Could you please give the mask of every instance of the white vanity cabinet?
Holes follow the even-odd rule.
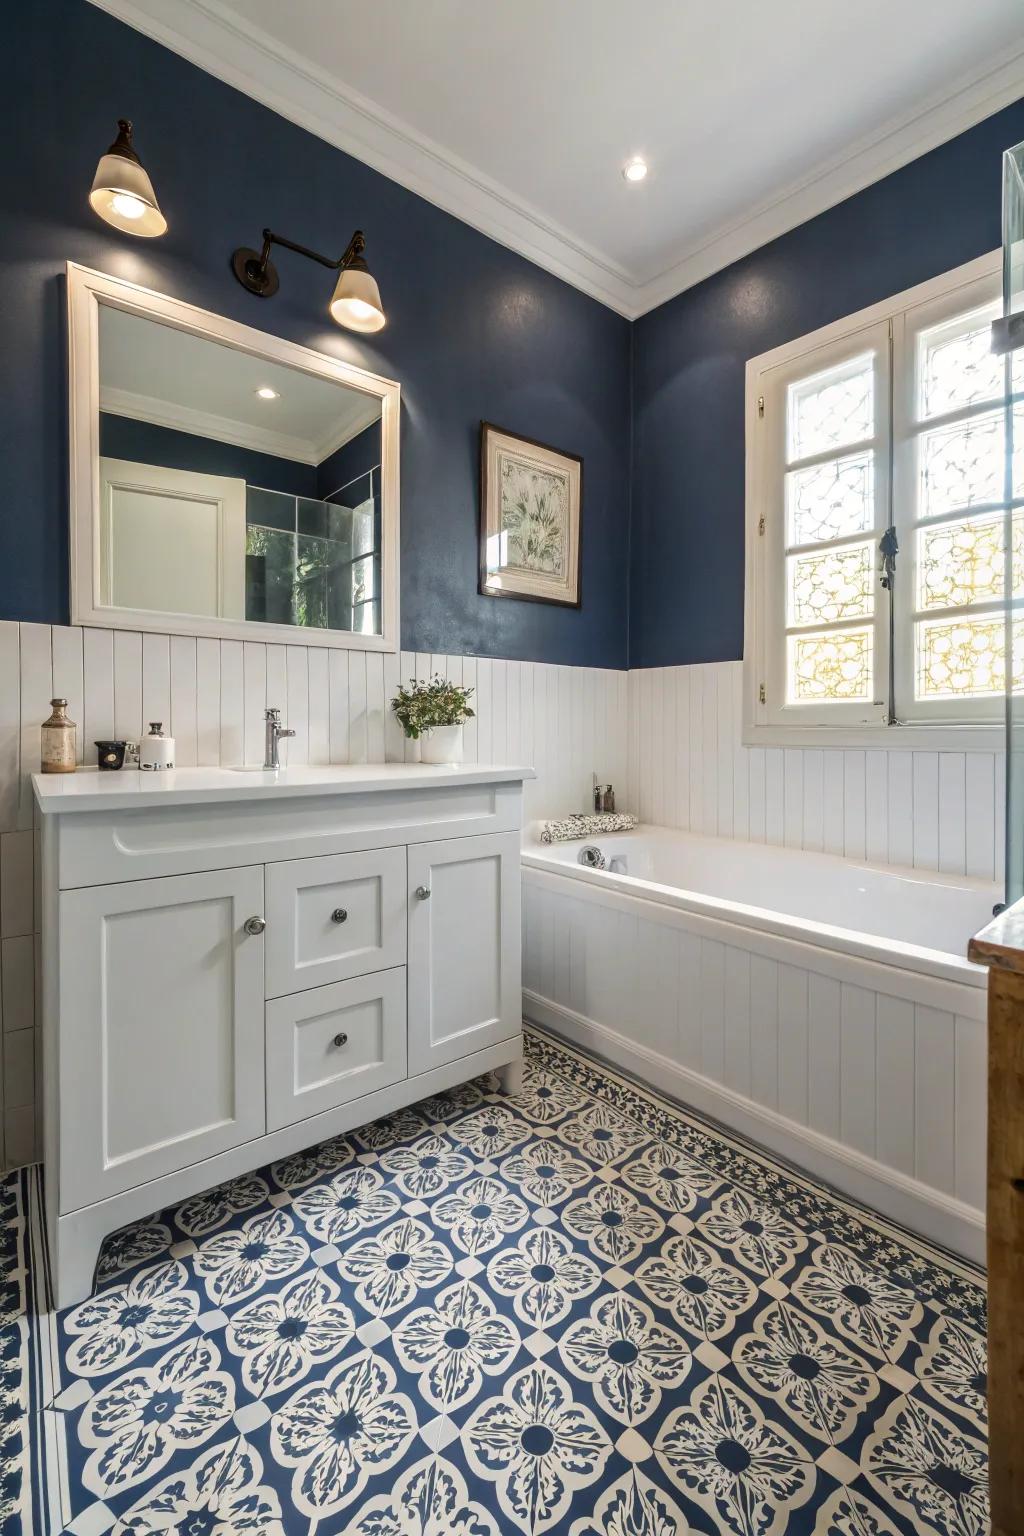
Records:
[[[88,1294],[100,1242],[109,1232],[211,1186],[491,1069],[514,1086],[522,1059],[519,884],[523,768],[362,767],[293,770],[276,776],[197,768],[158,774],[88,772],[34,780],[43,836],[44,1129],[47,1213],[58,1305],[66,1306]]]

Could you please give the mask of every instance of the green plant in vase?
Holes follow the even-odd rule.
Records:
[[[454,683],[437,673],[429,681],[410,679],[408,686],[400,686],[390,705],[407,738],[422,741],[422,761],[438,763],[454,763],[462,760],[462,728],[466,720],[474,718],[474,711],[468,702],[475,690]]]

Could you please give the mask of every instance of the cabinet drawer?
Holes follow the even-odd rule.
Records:
[[[273,998],[403,964],[406,951],[406,849],[390,848],[360,853],[336,855],[283,862],[267,866],[266,996]]]
[[[267,1128],[271,1132],[406,1078],[406,971],[398,968],[268,1001],[266,1006]]]

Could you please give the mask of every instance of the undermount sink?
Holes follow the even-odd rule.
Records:
[[[239,773],[257,773],[278,774],[287,771],[285,768],[273,769],[268,769],[261,765],[228,765],[228,771]]]

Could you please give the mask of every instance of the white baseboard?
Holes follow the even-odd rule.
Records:
[[[626,1037],[613,1029],[528,990],[523,990],[524,1017],[617,1066],[670,1097],[719,1122],[900,1225],[979,1264],[985,1261],[985,1213],[790,1119]]]

